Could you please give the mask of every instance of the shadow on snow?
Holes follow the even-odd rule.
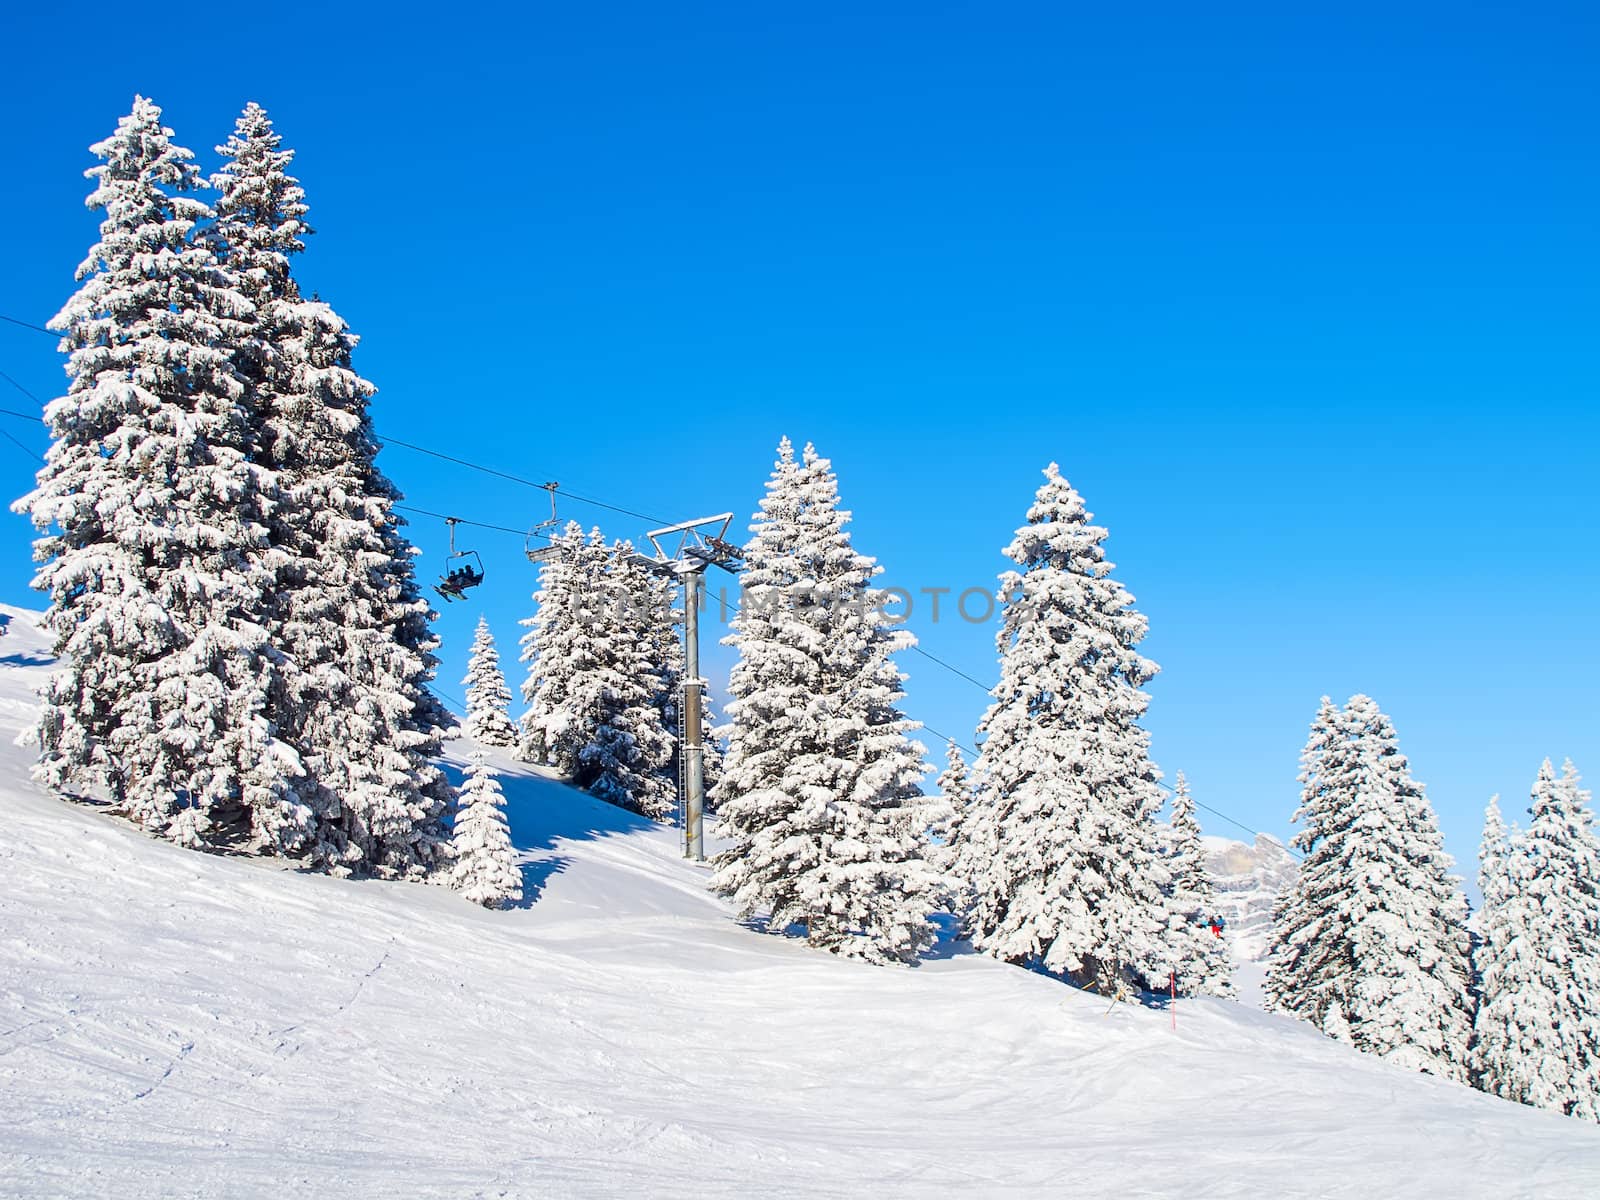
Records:
[[[661,828],[658,823],[595,798],[563,782],[546,777],[529,767],[496,765],[497,778],[505,798],[504,810],[518,856],[523,885],[523,899],[511,908],[527,908],[536,903],[551,878],[565,872],[573,860],[558,851],[563,843],[599,839]],[[461,786],[464,767],[451,760],[439,763],[455,787]]]

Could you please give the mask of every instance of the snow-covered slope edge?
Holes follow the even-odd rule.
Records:
[[[44,643],[20,616],[0,654],[0,1195],[273,1196],[306,1192],[419,1196],[1057,1194],[1195,1196],[1600,1195],[1600,1130],[1385,1067],[1284,1020],[1219,1001],[1180,1002],[1175,1032],[1168,1013],[1106,1003],[996,963],[958,954],[906,972],[845,963],[741,929],[703,888],[704,873],[677,858],[674,836],[504,762],[513,831],[527,858],[530,903],[507,913],[484,912],[439,889],[308,877],[267,863],[205,857],[149,840],[111,818],[43,796],[27,779],[29,752],[8,744],[27,719]]]

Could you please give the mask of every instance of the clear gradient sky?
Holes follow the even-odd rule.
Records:
[[[1497,790],[1519,814],[1541,758],[1569,756],[1600,784],[1599,534],[1600,14],[1592,4],[1354,4],[1315,14],[1290,5],[742,4],[323,5],[173,10],[127,22],[110,6],[10,5],[1,20],[2,314],[42,323],[64,302],[95,225],[82,206],[88,144],[110,133],[137,91],[150,95],[208,170],[245,101],[264,103],[293,148],[319,232],[298,273],[364,335],[357,366],[380,386],[374,420],[384,433],[672,520],[731,507],[746,522],[783,433],[834,458],[859,545],[904,588],[989,586],[1046,462],[1056,459],[1112,534],[1108,550],[1152,625],[1146,651],[1162,664],[1148,721],[1158,762],[1250,827],[1288,833],[1299,750],[1320,695],[1368,691],[1391,715],[1463,866],[1472,866],[1484,801]],[[415,506],[520,529],[539,517],[543,495],[392,447],[380,461]],[[483,531],[488,585],[442,613],[443,691],[456,698],[472,624],[486,612],[510,659],[534,583],[518,537]],[[986,697],[969,682],[909,655],[909,713],[969,744]],[[924,603],[911,621],[928,650],[983,681],[994,678],[993,628],[929,619]],[[0,369],[41,398],[63,386],[51,338],[0,323]],[[27,525],[12,515],[0,527],[0,599],[30,604]],[[428,577],[443,567],[444,527],[422,518],[412,528]],[[30,486],[24,452],[0,443],[0,482],[15,496]],[[634,537],[646,523],[574,504],[567,513]],[[42,428],[4,417],[12,436],[42,449]],[[6,408],[34,406],[2,380]]]

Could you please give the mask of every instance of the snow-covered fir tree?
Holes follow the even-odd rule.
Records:
[[[1333,868],[1324,866],[1318,886],[1289,887],[1279,892],[1274,903],[1270,960],[1263,988],[1267,1007],[1291,1012],[1326,1030],[1344,1011],[1342,998],[1344,949],[1335,939],[1320,934],[1335,928]],[[1301,756],[1298,780],[1302,786],[1300,803],[1291,819],[1303,827],[1290,841],[1291,847],[1302,849],[1320,842],[1339,825],[1341,797],[1352,785],[1333,786],[1349,773],[1350,745],[1341,735],[1339,709],[1328,696],[1322,696]]]
[[[1478,959],[1481,999],[1475,1027],[1474,1058],[1482,1090],[1519,1102],[1592,1121],[1600,1120],[1600,845],[1593,828],[1588,795],[1569,761],[1559,779],[1546,759],[1533,788],[1528,830],[1508,838],[1492,803],[1485,825],[1481,878],[1484,896]]]
[[[435,763],[443,731],[452,722],[428,686],[437,666],[430,610],[414,580],[414,553],[395,509],[400,494],[374,463],[379,447],[367,408],[376,388],[352,369],[356,338],[328,304],[303,299],[290,265],[310,232],[302,188],[288,172],[293,159],[260,106],[250,104],[219,153],[217,220],[205,238],[253,309],[252,318],[235,329],[231,353],[245,386],[256,460],[275,482],[275,494],[267,522],[275,573],[272,604],[260,614],[282,659],[269,713],[283,737],[301,750],[309,780],[306,790],[317,815],[312,857],[335,871],[366,871],[393,876],[418,876],[435,865],[447,831],[443,823],[453,801],[449,783]]]
[[[646,645],[645,656],[653,683],[654,703],[659,713],[662,727],[676,739],[679,728],[685,665],[684,646],[680,635],[681,613],[677,603],[678,582],[670,576],[647,570],[636,570],[631,574],[638,592],[636,627]]]
[[[273,409],[270,394],[275,388],[274,374],[291,366],[279,362],[281,327],[286,311],[278,306],[299,301],[299,289],[293,277],[291,257],[305,250],[304,237],[313,232],[304,220],[308,210],[299,181],[288,173],[295,154],[284,148],[264,108],[250,102],[237,120],[233,135],[215,150],[225,160],[222,169],[211,176],[210,183],[218,194],[214,220],[198,237],[212,249],[237,290],[253,303],[251,318],[234,347],[234,364],[249,390],[268,394],[246,397],[253,427],[258,433]]]
[[[810,943],[840,955],[882,963],[910,963],[934,938],[929,915],[941,903],[938,871],[926,861],[920,825],[921,748],[910,736],[916,726],[899,712],[903,681],[890,656],[912,642],[909,633],[889,627],[874,580],[882,568],[852,547],[831,464],[808,445],[799,464],[785,438],[746,546],[743,601],[727,640],[740,654],[730,678],[729,743],[716,792],[719,833],[733,842],[717,859],[713,885],[747,915],[766,913],[772,933],[801,924]]]
[[[956,911],[964,912],[970,905],[971,897],[960,893],[959,883],[964,877],[959,860],[963,845],[961,830],[972,803],[972,789],[969,769],[965,756],[953,739],[948,739],[946,750],[946,764],[935,783],[936,795],[924,811],[932,848],[928,856],[944,875],[948,892],[947,900]]]
[[[1186,995],[1202,994],[1227,997],[1233,994],[1231,962],[1226,941],[1212,932],[1211,921],[1216,912],[1214,889],[1206,868],[1201,829],[1185,775],[1180,770],[1175,780],[1168,850],[1170,881],[1168,895],[1170,919],[1169,937],[1174,948],[1175,987]]]
[[[518,744],[518,731],[509,716],[511,694],[499,664],[498,652],[486,618],[480,617],[469,658],[467,675],[462,681],[466,689],[466,712],[465,731],[468,737],[485,746],[509,748]]]
[[[1369,697],[1356,695],[1341,713],[1324,697],[1302,760],[1302,803],[1294,818],[1304,826],[1292,841],[1305,855],[1296,883],[1280,897],[1274,915],[1273,942],[1265,988],[1270,1008],[1303,1018],[1337,1039],[1408,1068],[1466,1081],[1472,1014],[1466,907],[1430,805],[1399,750],[1392,724]]]
[[[530,670],[522,692],[529,709],[522,722],[520,754],[528,760],[550,765],[577,785],[608,801],[659,818],[673,810],[671,767],[674,740],[666,735],[657,703],[660,680],[650,661],[651,647],[640,631],[638,569],[627,562],[628,552],[608,546],[597,528],[587,536],[575,522],[553,540],[557,552],[543,562],[535,616],[528,619],[522,657]]]
[[[450,884],[470,901],[496,909],[521,899],[521,877],[503,808],[504,797],[495,773],[488,763],[486,751],[480,744],[471,753],[456,812],[450,844]]]
[[[1141,687],[1158,669],[1135,650],[1148,625],[1103,554],[1104,528],[1093,525],[1082,499],[1051,463],[1023,525],[1004,552],[1019,566],[1002,577],[1003,623],[997,638],[1001,677],[980,727],[977,793],[960,834],[977,852],[962,856],[972,874],[963,883],[974,899],[968,922],[975,946],[1007,962],[1036,963],[1107,994],[1142,978],[1166,979],[1170,957],[1165,935],[1167,869],[1153,822],[1161,801],[1147,733],[1138,724],[1149,702]]]
[[[526,665],[528,673],[520,691],[527,709],[520,721],[518,755],[522,760],[554,767],[565,775],[575,770],[578,745],[573,732],[576,722],[567,702],[571,679],[584,665],[577,652],[584,643],[578,638],[585,599],[579,571],[588,565],[588,544],[580,524],[572,521],[550,539],[550,547],[540,565],[538,590],[534,593],[535,612],[521,622],[527,629],[520,642],[520,661]]]
[[[1497,794],[1487,804],[1479,854],[1479,881],[1483,901],[1478,917],[1479,939],[1472,952],[1478,991],[1471,1056],[1474,1083],[1482,1090],[1499,1095],[1518,1090],[1521,1033],[1516,1018],[1519,997],[1506,986],[1508,981],[1532,977],[1531,944],[1513,919],[1526,914],[1517,911],[1517,882],[1513,880],[1508,862],[1513,834],[1503,820]]]
[[[969,770],[965,755],[953,739],[948,739],[946,750],[946,766],[936,780],[936,789],[941,802],[937,810],[934,831],[942,843],[949,845],[960,813],[966,812],[970,804],[972,790]]]
[[[157,106],[140,96],[113,136],[91,148],[102,163],[86,173],[96,182],[87,204],[103,213],[99,239],[77,271],[80,289],[52,321],[69,353],[69,392],[45,408],[52,443],[35,490],[16,503],[45,534],[35,543],[36,585],[50,597],[45,623],[53,633],[61,666],[48,685],[39,728],[39,779],[52,788],[100,785],[117,807],[152,831],[189,844],[297,854],[313,834],[314,813],[294,785],[304,772],[295,750],[274,732],[268,700],[282,664],[261,618],[274,583],[266,522],[273,472],[250,462],[252,435],[244,386],[228,351],[248,330],[252,308],[192,232],[211,212],[188,194],[199,181],[190,152],[174,143]]]
[[[670,690],[671,686],[680,681],[684,670],[685,656],[681,632],[683,617],[680,605],[680,583],[676,578],[657,571],[643,570],[637,577],[639,584],[645,587],[645,595],[641,602],[641,626],[652,640],[651,659],[658,664],[657,670],[664,689]]]
[[[986,869],[996,850],[997,825],[988,810],[993,807],[994,797],[973,774],[972,770],[963,766],[964,779],[959,800],[953,806],[944,847],[936,858],[945,875],[948,903],[966,937],[974,935],[977,900],[974,890],[974,883]]]
[[[638,563],[631,543],[624,541],[612,546],[603,616],[611,644],[611,655],[622,681],[594,706],[597,720],[585,767],[592,779],[586,785],[594,794],[658,820],[671,816],[676,804],[675,767],[678,751],[674,709],[665,699],[681,684],[683,658],[672,623],[670,592],[660,586],[665,581]]]

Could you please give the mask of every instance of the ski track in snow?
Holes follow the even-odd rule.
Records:
[[[32,751],[9,744],[31,714],[46,643],[22,611],[14,613],[0,684],[0,1196],[262,1197],[304,1193],[428,1197],[1007,1195],[1592,1197],[1600,1194],[1600,1128],[1516,1106],[1358,1056],[1298,1024],[1222,1000],[1180,1001],[1175,1032],[1168,1012],[1106,1001],[962,952],[904,971],[844,962],[744,928],[704,889],[705,871],[677,857],[676,837],[500,758],[509,816],[533,894],[519,909],[487,913],[436,887],[332,880],[257,861],[203,856],[155,841],[101,812],[45,796],[28,780]]]

